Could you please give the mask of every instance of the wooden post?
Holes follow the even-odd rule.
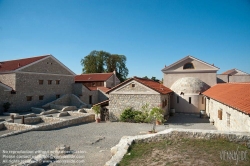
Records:
[[[22,118],[21,124],[25,124],[24,119],[25,119],[23,115]]]
[[[9,116],[11,117],[12,121],[13,124],[14,122],[14,115]]]

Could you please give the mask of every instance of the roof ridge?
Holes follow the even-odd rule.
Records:
[[[8,60],[4,61],[0,61],[0,63],[6,62],[15,61],[21,60],[35,58],[41,57],[45,56],[44,57],[48,56],[52,56],[52,54],[45,54],[45,55],[36,56],[24,58],[16,59]]]

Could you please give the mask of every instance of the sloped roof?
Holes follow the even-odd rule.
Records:
[[[83,82],[98,81],[105,81],[109,79],[114,73],[112,72],[110,73],[94,73],[86,74],[76,75],[75,78],[75,82]]]
[[[203,61],[192,56],[189,55],[172,64],[168,66],[166,66],[161,70],[163,71],[167,70],[172,67],[190,58],[191,59],[195,60],[204,64],[211,67],[212,68],[214,68],[214,70],[219,70],[219,68],[215,66]]]
[[[240,70],[233,68],[235,69],[231,69],[226,71],[221,74],[226,75],[234,75],[238,73],[241,73],[238,75],[249,75],[249,74]]]
[[[104,87],[97,87],[98,90],[100,90],[105,93],[110,90],[110,88]]]
[[[222,84],[218,84],[209,89],[203,93],[203,95],[207,96],[219,102],[234,108],[240,111],[250,115],[250,83],[224,83]]]
[[[19,59],[15,60],[5,61],[0,62],[0,72],[3,72],[14,71],[20,68],[33,63],[37,61],[47,57],[51,55],[42,55],[44,56],[30,57],[32,58]]]
[[[120,87],[133,80],[134,80],[148,87],[149,88],[150,88],[155,91],[160,93],[161,94],[167,94],[173,92],[172,90],[159,83],[149,79],[147,79],[136,77],[132,77],[134,78],[131,78],[119,84],[108,91],[105,93],[109,93],[114,90],[118,88],[119,87]]]

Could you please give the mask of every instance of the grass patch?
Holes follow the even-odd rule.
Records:
[[[178,140],[166,140],[158,142],[142,143],[137,143],[132,145],[129,149],[128,153],[124,156],[123,160],[119,164],[119,166],[136,165],[134,166],[147,165],[160,165],[164,166],[181,165],[217,165],[221,166],[236,165],[249,166],[250,160],[250,150],[244,145],[242,145],[222,139],[207,140],[201,139],[180,139]],[[234,155],[230,157],[229,153]]]

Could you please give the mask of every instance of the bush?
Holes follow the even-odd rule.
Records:
[[[141,114],[142,114],[142,112],[134,110],[131,108],[127,108],[129,109],[125,109],[120,116],[120,121],[125,122],[136,122],[135,117]]]

